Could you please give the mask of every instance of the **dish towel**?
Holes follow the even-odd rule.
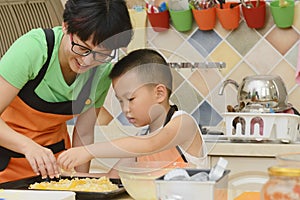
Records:
[[[300,42],[298,45],[298,54],[297,61],[296,76],[296,81],[299,86],[300,84]]]

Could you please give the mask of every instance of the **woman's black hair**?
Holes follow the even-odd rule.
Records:
[[[125,0],[68,0],[65,5],[63,17],[66,24],[68,33],[76,34],[82,41],[86,41],[92,38],[93,45],[98,45],[100,44],[109,49],[117,49],[121,47],[126,47],[131,40],[133,34],[131,22],[127,6]]]

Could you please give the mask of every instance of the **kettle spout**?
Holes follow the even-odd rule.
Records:
[[[220,89],[218,94],[221,95],[223,95],[225,87],[228,85],[226,84],[230,84],[229,83],[234,85],[237,90],[238,90],[239,86],[237,82],[231,79],[228,79],[224,81]]]

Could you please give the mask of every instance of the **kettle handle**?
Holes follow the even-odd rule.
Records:
[[[238,91],[239,85],[236,81],[231,79],[228,79],[224,81],[220,89],[218,94],[221,95],[223,95],[225,87],[228,85],[226,84],[233,84]]]

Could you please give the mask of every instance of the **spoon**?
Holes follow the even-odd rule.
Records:
[[[220,5],[220,9],[223,9],[223,3],[225,3],[225,0],[216,0],[218,1]]]
[[[251,3],[249,4],[246,3],[245,0],[241,0],[241,4],[245,7],[249,9],[249,8],[253,8],[253,5]]]
[[[232,3],[230,4],[230,8],[233,8],[241,4],[240,2],[236,3]]]
[[[260,0],[257,0],[256,5],[256,7],[259,7],[260,3]]]

